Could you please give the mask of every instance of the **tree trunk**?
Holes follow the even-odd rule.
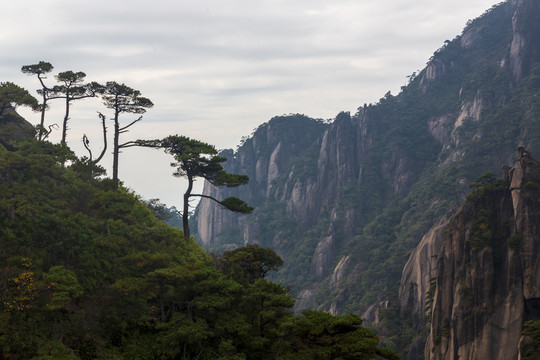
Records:
[[[193,188],[193,178],[194,177],[189,174],[187,174],[188,182],[188,186],[186,191],[184,194],[183,212],[182,217],[184,237],[186,240],[190,238],[189,219],[189,199],[191,196],[191,192]]]
[[[113,157],[113,189],[116,190],[118,189],[118,172],[119,152],[119,136],[120,132],[119,125],[119,114],[118,105],[116,105],[114,120],[114,134]],[[115,102],[118,104],[118,101]]]
[[[38,78],[42,87],[43,91],[42,95],[43,101],[43,107],[41,110],[41,117],[40,121],[39,138],[38,136],[39,141],[41,141],[43,137],[44,133],[44,125],[45,115],[48,98],[47,99],[48,93],[48,89],[45,85],[41,76],[41,74],[38,74]]]
[[[39,132],[38,138],[40,142],[41,141],[43,137],[44,133],[44,127],[45,115],[47,99],[44,91],[43,100],[43,107],[41,110],[41,115]]]
[[[69,107],[70,101],[69,94],[66,94],[66,108],[65,115],[63,123],[62,132],[62,136],[61,145],[65,146],[66,145],[67,131],[67,125],[69,117]]]

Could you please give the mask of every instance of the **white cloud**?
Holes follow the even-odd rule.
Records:
[[[215,144],[218,148],[235,147],[242,136],[250,134],[254,128],[276,115],[297,112],[320,118],[331,118],[342,110],[354,112],[365,103],[375,102],[389,90],[395,93],[406,83],[406,76],[422,68],[431,55],[444,41],[459,35],[467,20],[478,16],[494,4],[495,0],[443,0],[433,1],[387,0],[383,1],[361,0],[227,0],[156,0],[108,1],[76,2],[65,0],[22,0],[5,2],[0,13],[0,46],[3,55],[0,64],[0,81],[12,81],[32,91],[39,87],[36,80],[19,72],[21,66],[44,60],[55,65],[55,73],[67,70],[85,71],[89,81],[119,81],[139,90],[156,104],[126,136],[134,138],[157,138],[176,133],[182,134]],[[172,178],[166,154],[129,149],[121,156],[120,175],[127,184],[147,198],[158,197],[169,204],[180,205],[180,191],[177,179]],[[95,100],[76,103],[73,110],[68,143],[83,156],[79,138],[83,131],[89,133],[96,148],[101,138],[96,110],[107,111]],[[47,121],[59,122],[62,116],[61,105],[53,106]],[[37,123],[37,115],[24,111],[30,122]]]

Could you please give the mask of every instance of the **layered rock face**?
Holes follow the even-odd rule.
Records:
[[[235,153],[231,150],[224,151],[220,154],[230,160],[225,163],[225,170],[232,173],[241,173],[249,176],[250,181],[247,185],[233,189],[220,189],[213,187],[210,183],[205,183],[203,193],[218,198],[223,198],[229,196],[237,196],[244,200],[252,206],[259,206],[269,199],[279,196],[275,188],[277,180],[286,176],[293,177],[290,173],[293,160],[313,144],[318,142],[328,125],[301,115],[275,117],[269,122],[260,126],[256,135],[246,140],[239,151]],[[223,231],[230,229],[236,229],[235,237],[247,242],[252,241],[259,235],[260,231],[256,223],[244,221],[246,217],[240,217],[217,206],[211,201],[203,199],[198,206],[197,227],[197,235],[203,245],[211,247],[215,244],[226,244],[228,240],[223,238]],[[301,194],[309,184],[292,184],[293,188],[289,194],[289,211],[300,217],[300,211],[294,211],[302,205],[302,214],[311,213],[315,205],[300,200]]]
[[[433,294],[435,290],[437,271],[437,261],[443,242],[444,235],[443,233],[449,224],[450,218],[450,213],[439,220],[439,222],[432,228],[428,232],[422,239],[409,258],[403,269],[398,298],[400,307],[403,313],[411,314],[410,323],[417,329],[422,329],[425,323],[426,309],[430,307]]]
[[[523,0],[512,0],[512,4],[516,9],[512,19],[513,35],[510,52],[510,63],[514,77],[518,81],[522,79],[525,74],[529,72],[535,62],[540,56],[540,50],[536,45],[540,40],[540,25],[535,17],[540,11],[540,5],[537,1]]]
[[[509,360],[518,358],[522,327],[524,321],[540,319],[540,209],[540,163],[524,148],[519,149],[519,159],[512,169],[506,169],[505,180],[502,184],[487,181],[479,185],[449,223],[438,258],[436,270],[436,289],[433,295],[431,310],[431,328],[425,348],[425,358],[434,360],[473,359],[492,359]],[[421,251],[426,246],[416,249]]]

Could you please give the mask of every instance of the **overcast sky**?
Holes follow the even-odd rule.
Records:
[[[258,126],[276,115],[302,113],[315,118],[331,119],[341,111],[355,112],[360,105],[377,102],[389,89],[395,95],[407,81],[406,76],[422,69],[435,50],[460,33],[469,19],[474,19],[499,1],[491,0],[196,0],[129,0],[96,0],[90,1],[56,0],[11,0],[4,3],[0,12],[0,81],[12,81],[33,93],[40,87],[36,79],[20,73],[21,66],[48,60],[55,68],[48,80],[54,86],[54,74],[69,70],[86,72],[88,81],[117,81],[139,90],[155,104],[123,139],[160,138],[173,134],[181,134],[214,144],[218,148],[235,148],[243,135],[248,135]],[[147,199],[158,198],[170,205],[181,206],[182,183],[171,176],[170,157],[160,152],[146,149],[126,149],[120,160],[120,177],[126,185]],[[67,143],[81,156],[86,154],[80,140],[83,132],[88,133],[95,154],[101,150],[100,126],[96,111],[108,112],[97,99],[78,101],[72,110]],[[62,123],[62,103],[54,103],[46,119],[47,123]],[[39,123],[39,115],[21,109],[21,113],[33,124]],[[120,121],[126,125],[135,118],[126,114]],[[110,157],[103,165],[110,169]],[[50,138],[57,143],[58,133]]]

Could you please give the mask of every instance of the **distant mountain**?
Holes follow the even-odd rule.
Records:
[[[416,336],[424,331],[426,295],[435,284],[430,279],[438,275],[437,258],[425,259],[401,284],[402,296],[397,301],[404,265],[424,236],[438,239],[424,250],[425,254],[436,255],[443,243],[443,232],[453,214],[469,193],[469,185],[486,172],[499,174],[502,165],[512,165],[516,159],[516,148],[521,145],[534,154],[540,154],[540,4],[534,0],[514,0],[498,4],[467,25],[461,34],[438,49],[421,72],[411,75],[409,84],[396,96],[388,93],[375,104],[364,105],[353,115],[341,112],[331,124],[299,115],[276,117],[261,126],[234,151],[229,149],[222,154],[228,158],[225,170],[250,175],[250,185],[234,189],[219,190],[206,183],[204,192],[215,197],[238,196],[256,208],[252,215],[244,216],[231,214],[204,200],[199,204],[193,221],[197,236],[205,247],[216,250],[233,248],[246,243],[257,243],[273,248],[286,262],[275,278],[290,287],[298,298],[297,308],[315,308],[335,313],[356,312],[381,328],[388,344],[404,353]],[[405,296],[407,286],[417,289],[414,296]]]

